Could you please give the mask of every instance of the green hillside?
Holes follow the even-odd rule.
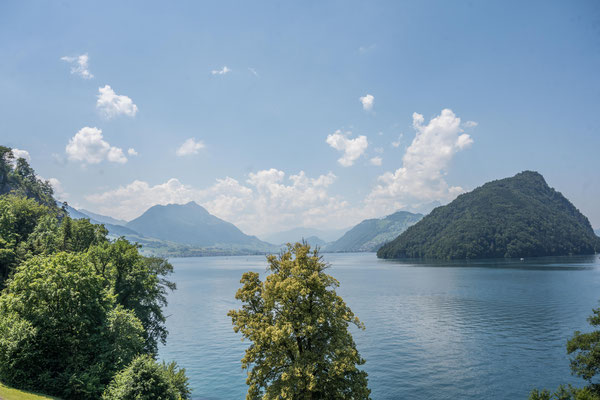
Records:
[[[363,221],[344,234],[341,238],[326,246],[324,250],[328,252],[362,252],[375,251],[384,244],[394,239],[412,225],[418,222],[424,216],[421,214],[415,214],[403,211],[400,211],[380,219],[369,219]]]
[[[600,239],[594,233],[588,219],[561,194],[548,186],[542,175],[536,172],[526,171],[509,178],[489,182],[471,192],[461,195],[448,205],[436,208],[418,223],[408,229],[396,239],[380,248],[376,255],[381,258],[417,258],[450,259],[549,256],[577,254],[592,254],[600,250]]]

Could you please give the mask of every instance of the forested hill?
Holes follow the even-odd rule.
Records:
[[[30,166],[26,160],[22,158],[15,158],[12,152],[12,149],[4,146],[0,146],[0,195],[11,193],[33,199],[39,203],[53,209],[57,209],[53,196],[53,191],[51,185],[46,181],[42,180],[36,176],[35,171]]]
[[[404,211],[399,211],[380,219],[368,219],[361,222],[348,231],[341,238],[323,248],[327,252],[362,252],[375,251],[385,243],[394,239],[412,225],[419,221],[424,216],[421,214],[415,214]]]
[[[591,254],[600,251],[600,239],[595,234],[587,218],[560,193],[549,187],[542,176],[538,172],[524,171],[512,177],[490,182],[470,192],[459,196],[449,204],[435,209],[418,223],[409,228],[396,239],[380,248],[376,255],[381,258],[417,258],[450,259],[550,256],[576,254]]]

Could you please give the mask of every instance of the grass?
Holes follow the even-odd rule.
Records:
[[[61,400],[55,397],[54,397],[16,389],[11,388],[0,383],[0,400]]]

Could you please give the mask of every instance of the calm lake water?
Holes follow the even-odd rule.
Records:
[[[366,325],[366,331],[352,330],[359,352],[367,361],[363,368],[368,372],[373,399],[526,399],[530,390],[535,387],[555,388],[560,383],[583,384],[580,380],[571,376],[565,344],[575,330],[589,331],[586,319],[600,299],[600,260],[599,256],[537,259],[518,261],[495,260],[482,262],[430,263],[395,262],[378,260],[373,252],[353,254],[324,254],[325,260],[332,264],[328,272],[340,281],[338,292]],[[244,399],[247,388],[240,361],[246,346],[233,331],[227,311],[240,306],[234,298],[242,273],[249,270],[264,272],[267,264],[263,256],[246,257],[216,257],[171,259],[176,271],[173,277],[179,288],[169,298],[167,326],[170,332],[167,345],[160,350],[160,357],[166,360],[175,360],[188,371],[194,399]]]

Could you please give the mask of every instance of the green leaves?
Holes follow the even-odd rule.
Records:
[[[14,386],[35,389],[73,399],[97,397],[116,371],[130,362],[133,357],[143,351],[144,344],[142,324],[132,312],[116,306],[115,296],[84,254],[59,253],[48,257],[35,257],[20,265],[0,298],[0,378]]]
[[[324,272],[327,267],[316,250],[312,252],[309,245],[297,243],[280,255],[268,257],[270,275],[262,282],[258,274],[253,272],[244,273],[241,280],[242,285],[235,297],[243,303],[242,308],[228,313],[232,320],[235,332],[241,332],[244,338],[252,342],[242,360],[243,369],[249,369],[247,381],[249,387],[247,399],[277,399],[282,398],[305,399],[368,399],[370,392],[367,386],[367,374],[356,367],[364,363],[348,330],[350,323],[364,329],[363,325],[334,290],[340,283]]]
[[[102,400],[173,400],[188,399],[190,394],[187,377],[185,375],[185,369],[178,369],[176,363],[164,364],[160,365],[151,357],[147,355],[142,355],[133,360],[129,366],[117,374],[102,396]]]

